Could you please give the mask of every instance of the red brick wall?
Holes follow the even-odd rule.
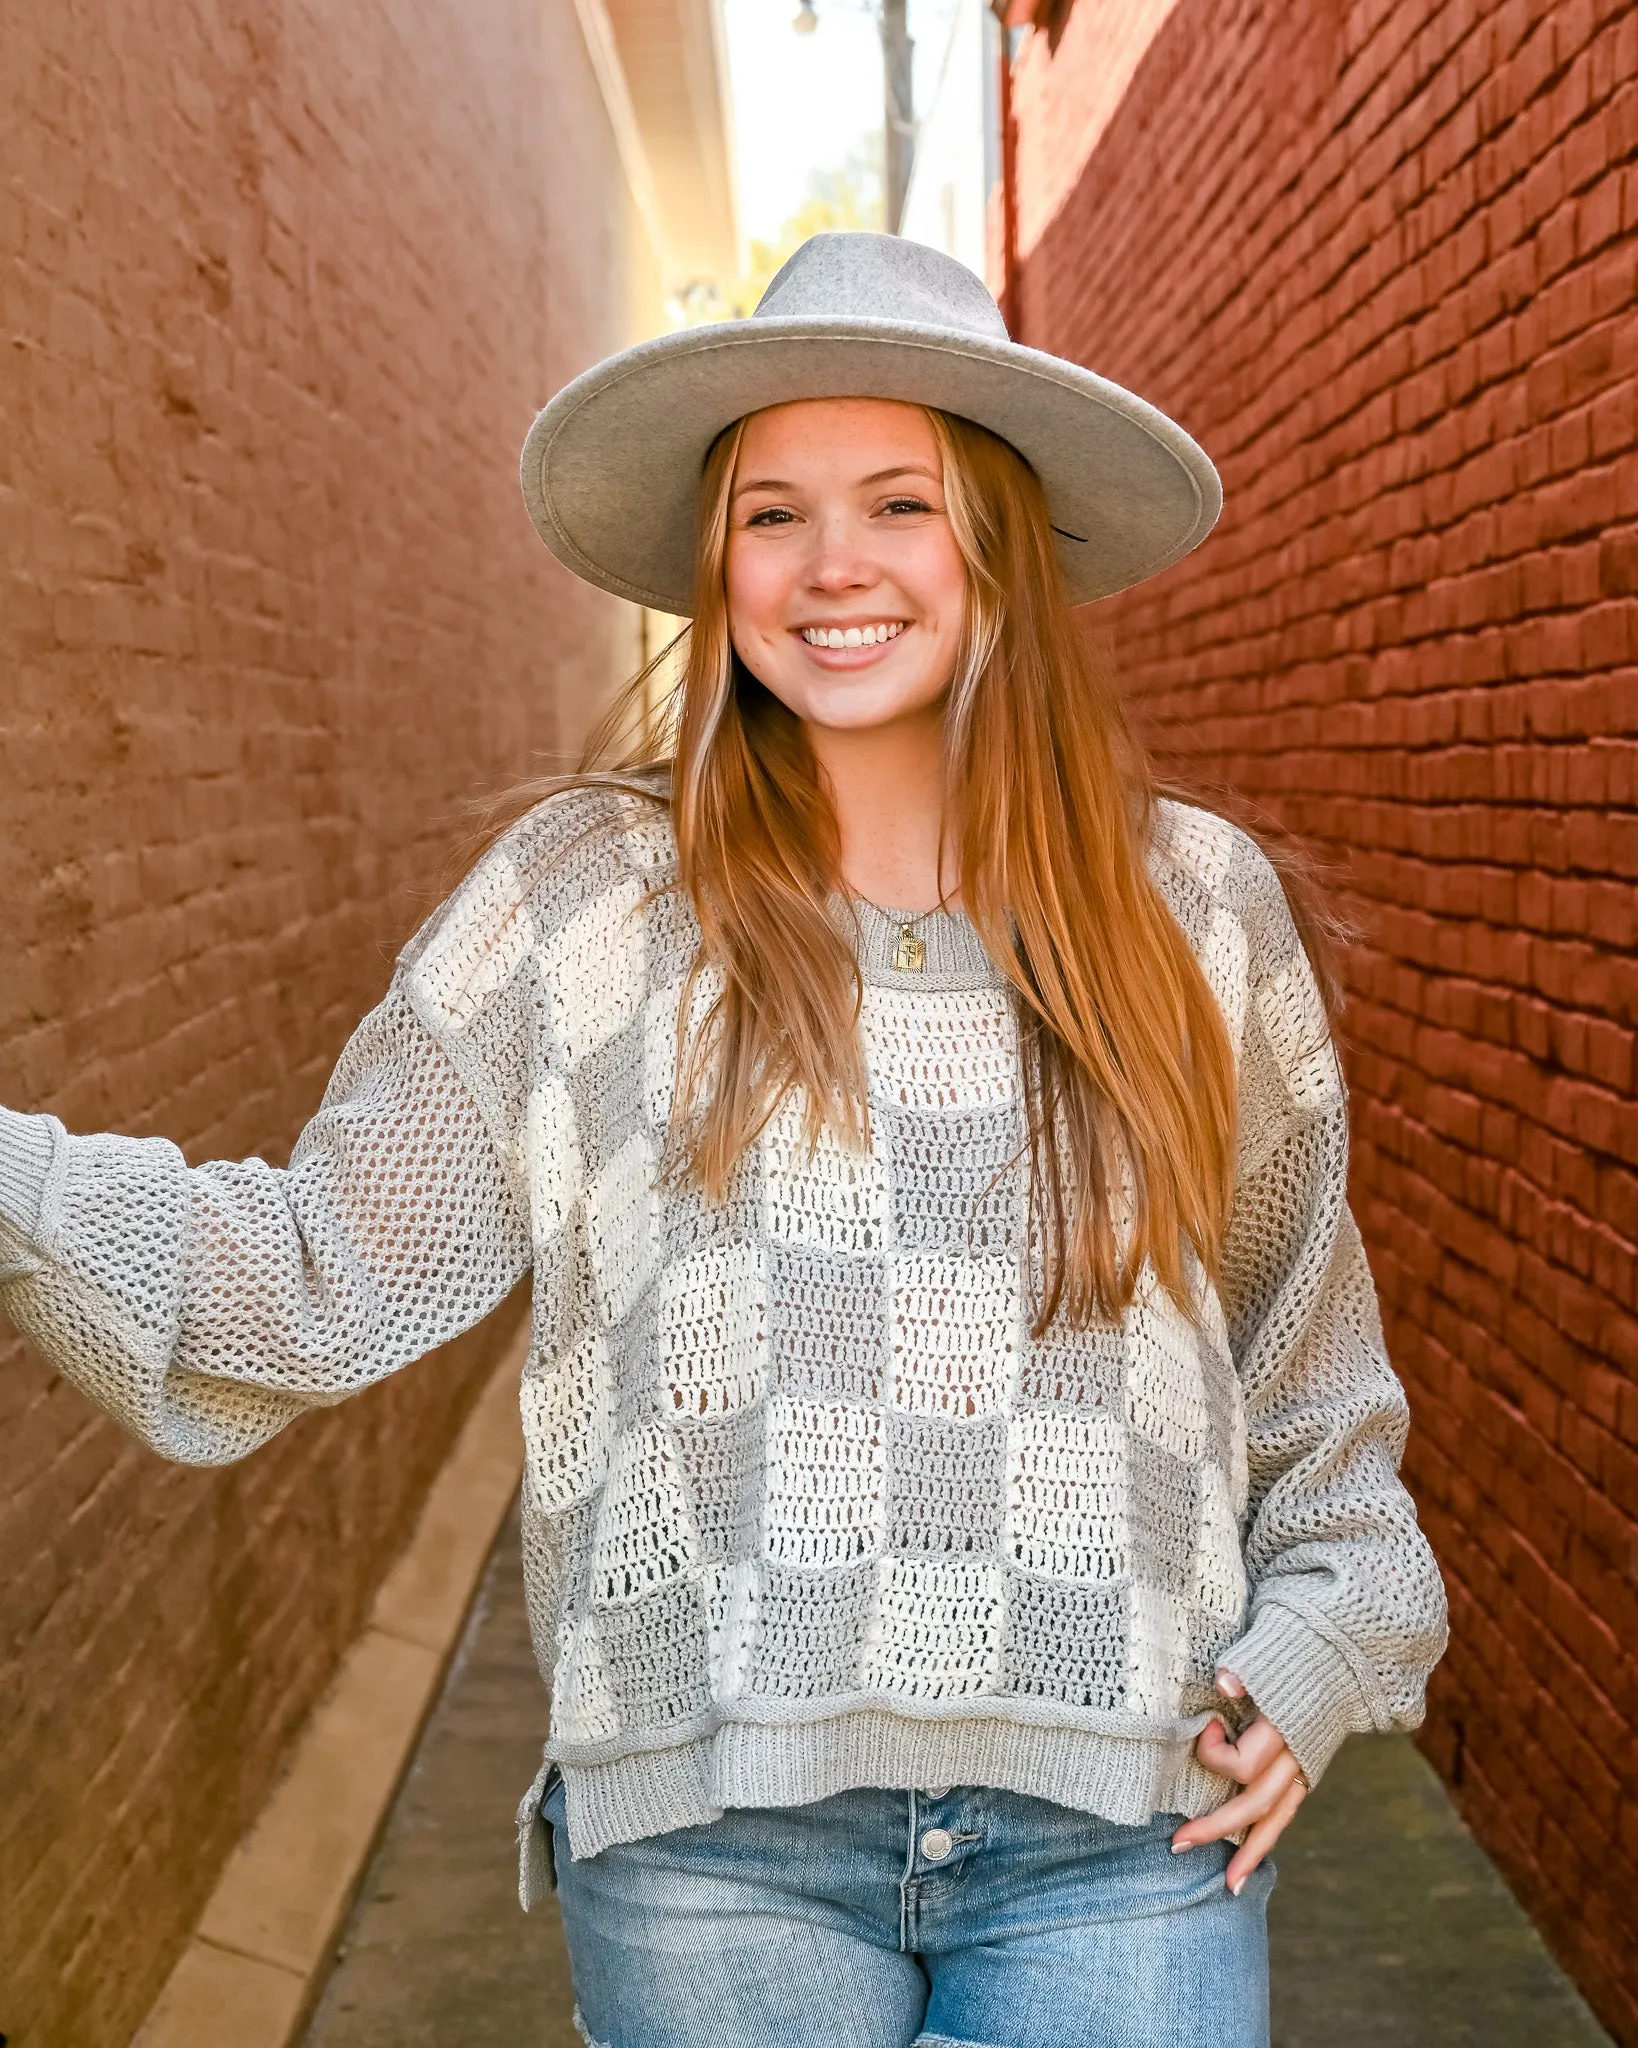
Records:
[[[514,778],[574,732],[631,644],[630,616],[556,571],[525,521],[515,461],[531,411],[569,374],[625,338],[637,266],[613,146],[568,0],[160,5],[160,0],[6,4],[0,247],[5,309],[0,371],[0,906],[0,1101],[58,1111],[73,1128],[168,1133],[196,1157],[286,1152],[351,1025],[384,988],[394,950],[436,895],[468,795]],[[507,1327],[490,1328],[343,1410],[309,1418],[245,1466],[217,1475],[169,1468],[127,1439],[11,1338],[0,1340],[0,2031],[38,2048],[126,2043],[305,1712],[334,1669]]]
[[[1344,866],[1364,937],[1352,954],[1347,1032],[1356,1109],[1356,1198],[1415,1421],[1407,1471],[1450,1583],[1455,1640],[1433,1687],[1426,1745],[1474,1827],[1619,2039],[1638,2042],[1638,1826],[1630,1799],[1638,1489],[1638,1107],[1633,1100],[1638,756],[1638,14],[1622,0],[1184,0],[1080,5],[1054,53],[1037,36],[1019,61],[1023,337],[1134,385],[1189,425],[1223,469],[1228,504],[1220,530],[1190,563],[1108,611],[1160,750],[1193,773],[1227,779]],[[1148,14],[1154,37],[1108,121],[1098,118],[1103,39]]]

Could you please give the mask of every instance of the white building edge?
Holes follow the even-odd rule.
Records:
[[[905,237],[943,250],[985,278],[989,197],[999,174],[998,66],[1001,31],[987,0],[958,0],[931,99],[918,127],[915,157],[900,230]]]

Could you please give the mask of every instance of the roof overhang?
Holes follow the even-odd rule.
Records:
[[[601,0],[648,175],[649,193],[639,198],[657,231],[658,253],[666,291],[677,292],[704,281],[726,286],[739,272],[741,256],[735,203],[729,72],[720,0]]]

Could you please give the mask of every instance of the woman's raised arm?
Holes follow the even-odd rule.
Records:
[[[169,1140],[67,1135],[55,1118],[0,1113],[0,1305],[57,1368],[163,1455],[186,1462],[217,1465],[247,1455],[305,1408],[340,1401],[469,1328],[508,1293],[530,1262],[529,1221],[498,1141],[457,1069],[415,1010],[402,969],[385,999],[359,1026],[284,1170],[256,1160],[189,1167]]]

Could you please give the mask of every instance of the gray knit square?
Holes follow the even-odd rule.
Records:
[[[1004,1416],[991,1415],[965,1421],[893,1410],[886,1416],[888,1486],[885,1537],[887,1551],[894,1554],[935,1555],[980,1553],[999,1554],[1003,1537],[1006,1465],[1006,1425]]]

